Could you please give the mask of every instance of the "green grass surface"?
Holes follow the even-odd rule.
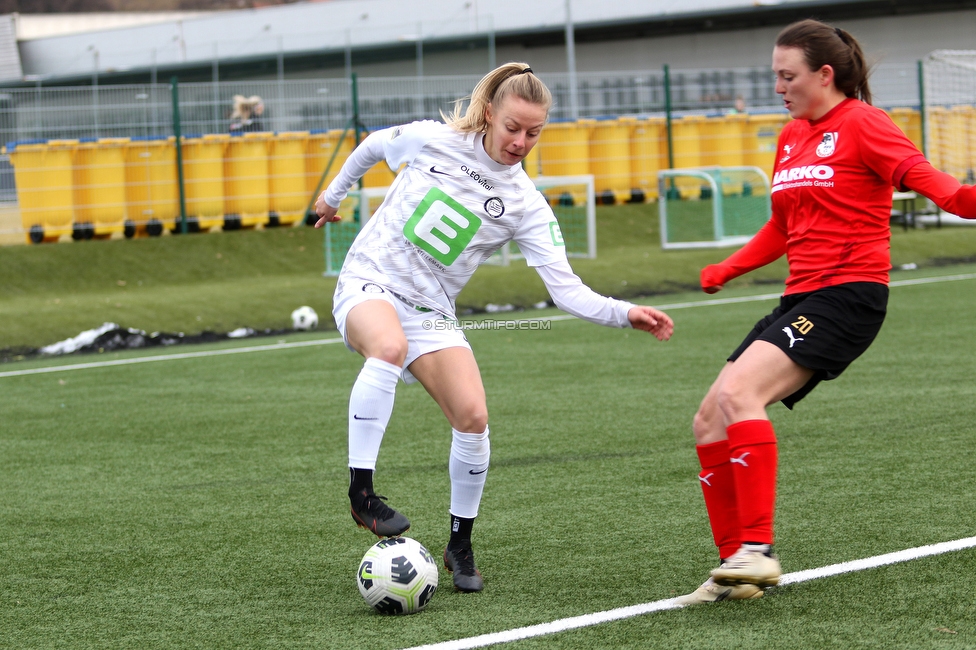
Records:
[[[150,332],[161,331],[194,334],[206,330],[225,332],[245,325],[259,330],[290,327],[290,311],[306,303],[318,312],[324,327],[329,327],[334,279],[324,278],[323,232],[302,227],[143,239],[99,241],[47,245],[0,247],[0,348],[38,347],[60,341],[109,321]],[[646,296],[696,288],[699,269],[728,255],[731,249],[663,252],[659,245],[657,204],[598,207],[597,214],[598,257],[594,260],[572,260],[575,270],[597,291],[619,297]],[[483,266],[458,298],[461,308],[482,309],[487,303],[529,306],[548,298],[539,276],[520,261],[507,268]],[[948,228],[905,231],[895,228],[892,239],[893,264],[931,264],[935,258],[972,258],[976,253],[976,227]],[[781,282],[787,273],[784,259],[732,283],[734,287],[756,282]]]
[[[549,331],[469,331],[488,394],[492,435],[492,462],[474,546],[487,586],[481,594],[455,594],[447,573],[427,610],[413,617],[389,618],[373,614],[358,595],[354,574],[373,537],[354,527],[346,508],[346,399],[362,360],[336,344],[0,378],[0,648],[400,648],[488,633],[670,597],[692,590],[704,579],[715,560],[697,479],[689,421],[725,356],[773,301],[672,309],[676,336],[662,345],[643,333],[602,328],[575,320],[554,322]],[[973,535],[973,415],[976,351],[970,341],[976,310],[976,279],[893,288],[888,320],[873,347],[839,379],[822,385],[792,412],[778,405],[769,409],[781,443],[776,545],[787,573]],[[662,612],[503,646],[514,648],[973,648],[972,575],[976,550],[970,550],[774,589],[762,600]],[[410,534],[439,555],[447,538],[449,425],[421,387],[402,385],[378,466],[377,489],[413,520]],[[6,364],[2,372],[150,355],[143,351]],[[254,345],[240,342],[194,347],[193,352]],[[770,288],[733,288],[719,296],[736,297]],[[671,303],[706,299],[696,292],[667,297]],[[930,270],[897,275],[899,280],[940,274]],[[321,334],[289,336],[288,341],[331,337]],[[967,265],[946,272],[974,273]]]

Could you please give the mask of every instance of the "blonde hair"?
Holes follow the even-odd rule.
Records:
[[[487,131],[486,111],[489,104],[500,105],[508,96],[515,96],[528,102],[545,108],[547,116],[552,103],[552,97],[548,88],[532,71],[528,64],[521,62],[510,62],[500,66],[483,77],[475,87],[469,97],[457,99],[450,115],[440,112],[444,121],[460,133],[482,133]],[[465,111],[463,107],[466,100],[470,101]]]
[[[252,118],[257,111],[258,106],[263,104],[261,97],[256,95],[248,97],[241,95],[235,95],[233,98],[233,109],[231,115],[231,119],[237,119],[246,120]]]

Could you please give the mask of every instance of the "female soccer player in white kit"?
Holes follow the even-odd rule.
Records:
[[[556,217],[520,164],[540,138],[551,104],[551,93],[525,63],[508,63],[487,74],[476,86],[463,115],[460,100],[446,122],[422,121],[373,132],[351,154],[335,179],[316,201],[317,227],[340,219],[337,208],[351,186],[374,165],[385,158],[392,170],[403,166],[381,206],[356,238],[341,269],[334,298],[334,318],[346,344],[366,360],[352,389],[349,405],[349,494],[353,519],[379,536],[399,536],[411,526],[407,518],[385,504],[373,489],[373,476],[381,442],[392,412],[397,381],[420,382],[444,412],[454,432],[449,462],[451,533],[443,559],[457,590],[475,592],[484,587],[471,550],[471,527],[477,515],[489,464],[489,434],[486,398],[478,366],[463,332],[456,326],[455,299],[480,264],[509,241],[515,241],[528,262],[539,273],[556,305],[573,315],[601,325],[642,329],[665,341],[673,334],[672,319],[658,310],[605,297],[585,287],[569,266]]]

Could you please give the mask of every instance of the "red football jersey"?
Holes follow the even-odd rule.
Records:
[[[789,271],[785,294],[801,293],[848,282],[868,281],[887,284],[890,265],[890,221],[893,187],[901,187],[902,178],[909,168],[925,160],[922,154],[882,110],[855,99],[847,99],[817,121],[794,120],[786,124],[780,135],[771,186],[773,221],[787,236]]]

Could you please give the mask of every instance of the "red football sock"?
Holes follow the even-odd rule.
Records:
[[[742,541],[773,544],[773,523],[778,455],[776,437],[771,422],[767,420],[747,420],[727,426],[730,456],[738,501]]]
[[[695,447],[703,470],[699,476],[715,544],[719,550],[720,557],[724,559],[731,557],[741,545],[739,514],[728,439]]]

